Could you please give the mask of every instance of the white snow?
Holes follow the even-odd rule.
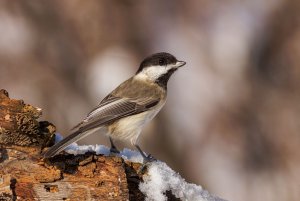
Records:
[[[148,174],[144,176],[144,182],[139,184],[139,188],[146,196],[146,201],[166,201],[167,199],[165,192],[167,191],[171,191],[173,195],[177,198],[179,198],[184,201],[225,201],[212,195],[211,195],[205,190],[200,186],[193,184],[188,183],[177,173],[172,170],[167,164],[163,162],[158,161],[151,163],[148,167]]]
[[[69,145],[65,150],[67,153],[76,155],[79,154],[83,154],[87,152],[96,152],[96,154],[102,154],[108,156],[110,153],[110,148],[107,147],[103,145],[80,145],[80,147],[77,143],[73,143]],[[124,159],[132,162],[141,163],[143,162],[143,158],[138,151],[134,151],[126,148],[119,152],[121,153],[119,154],[118,155]],[[56,143],[62,140],[63,138],[61,134],[57,133],[56,134],[55,143]]]
[[[179,198],[183,201],[226,201],[222,199],[212,195],[207,191],[200,186],[195,184],[188,183],[177,173],[173,170],[165,163],[160,161],[156,161],[148,165],[148,172],[143,177],[144,182],[139,184],[139,189],[143,192],[146,197],[146,201],[167,201],[166,191],[170,191],[177,198]],[[110,155],[110,149],[103,145],[84,145],[80,146],[76,143],[72,143],[65,151],[71,154],[77,155],[78,154],[82,154],[89,151],[93,151],[97,154]],[[126,148],[121,151],[119,155],[125,160],[142,163],[143,162],[143,158],[138,151],[134,151]],[[56,142],[60,141],[63,137],[59,134],[56,134]]]
[[[67,153],[76,155],[79,154],[83,154],[87,152],[96,152],[96,154],[110,155],[110,148],[107,147],[103,145],[80,145],[80,147],[77,143],[73,143],[69,145],[65,150]],[[55,143],[56,143],[62,140],[64,138],[58,133],[56,133]]]

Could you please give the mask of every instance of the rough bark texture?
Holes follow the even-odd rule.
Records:
[[[17,200],[15,199],[25,200],[77,200],[143,200],[144,198],[141,192],[138,191],[138,184],[141,180],[140,176],[135,173],[140,164],[125,163],[120,157],[110,157],[98,155],[91,153],[76,156],[70,155],[59,155],[49,160],[42,160],[36,157],[40,151],[34,148],[12,147],[1,148],[2,158],[0,173],[0,200],[6,198],[9,200]],[[131,184],[131,190],[128,188]]]
[[[44,121],[38,122],[37,120],[41,115],[41,109],[25,104],[23,100],[16,100],[8,98],[8,92],[2,89],[0,92],[0,144],[10,145],[31,146],[41,147],[42,148],[50,144],[53,144],[54,140],[55,126],[48,122]]]
[[[0,201],[5,200],[107,200],[144,200],[145,196],[139,191],[138,186],[142,179],[142,174],[138,171],[141,166],[139,163],[125,162],[122,158],[115,156],[109,156],[97,155],[94,153],[87,153],[80,155],[61,154],[49,159],[43,159],[41,155],[43,148],[53,144],[55,134],[55,126],[47,122],[37,122],[42,110],[26,104],[21,100],[17,100],[9,99],[8,94],[5,90],[0,90]],[[169,200],[178,200],[171,193],[167,192]]]

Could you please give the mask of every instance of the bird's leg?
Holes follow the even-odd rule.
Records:
[[[142,156],[143,158],[143,163],[145,164],[151,162],[156,161],[156,160],[151,154],[147,155],[143,152],[141,148],[136,144],[134,146],[136,147]]]
[[[114,146],[113,140],[110,136],[109,138],[111,146],[110,151],[112,153],[119,154],[120,152],[115,145]]]

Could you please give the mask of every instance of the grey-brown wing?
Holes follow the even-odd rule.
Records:
[[[85,119],[72,128],[71,130],[73,130],[77,129],[87,122],[92,116],[93,118],[93,114],[97,113],[99,109],[99,108],[104,107],[104,106],[109,104],[119,99],[120,99],[120,98],[112,96],[113,95],[109,95],[107,96],[102,100],[98,106],[88,113],[88,114]]]
[[[152,107],[158,104],[160,100],[155,98],[150,98],[152,97],[137,100],[133,99],[127,99],[115,97],[107,98],[107,101],[101,102],[97,108],[90,112],[84,120],[83,120],[78,128],[82,132],[107,124],[119,119],[130,115],[137,114],[143,112]]]

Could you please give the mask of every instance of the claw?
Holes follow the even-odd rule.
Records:
[[[135,145],[138,150],[142,156],[143,158],[143,164],[151,163],[151,162],[156,161],[158,160],[154,158],[151,154],[147,155],[145,155],[145,154],[138,145]]]
[[[143,159],[143,163],[145,163],[143,164],[150,163],[158,160],[155,158],[150,154],[149,155],[144,157]]]
[[[120,154],[120,151],[115,147],[111,147],[110,150],[111,153],[116,154]]]
[[[147,166],[153,162],[157,161],[157,159],[155,158],[150,154],[146,156],[145,155],[141,155],[143,156],[143,162],[142,166],[138,169],[138,173],[141,174],[145,172]]]

